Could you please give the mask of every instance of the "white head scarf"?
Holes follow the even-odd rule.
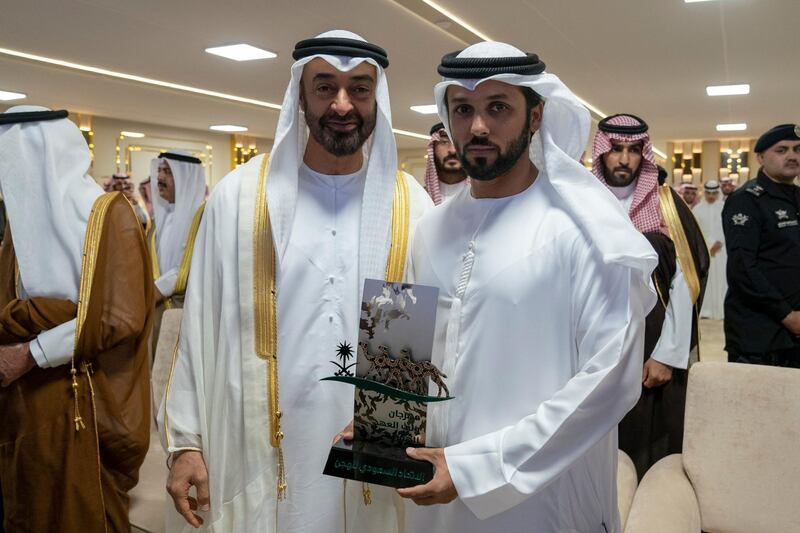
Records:
[[[439,115],[451,139],[453,139],[445,100],[447,87],[458,85],[472,91],[483,81],[493,80],[533,89],[544,100],[544,109],[540,128],[532,139],[529,157],[536,167],[545,171],[538,177],[550,182],[562,201],[565,209],[600,252],[605,263],[622,265],[634,271],[630,297],[641,302],[648,311],[655,302],[655,293],[650,287],[650,276],[657,263],[657,255],[644,237],[634,228],[620,203],[594,175],[578,162],[587,144],[591,122],[590,113],[554,74],[543,72],[535,75],[497,74],[478,79],[445,79],[434,87],[434,93]],[[489,58],[526,57],[525,53],[510,45],[497,42],[483,42],[470,46],[458,54],[456,58]],[[440,446],[445,444],[448,424],[448,402],[443,402],[429,410],[429,442]],[[442,365],[444,374],[454,377],[455,355],[446,348]]]
[[[567,210],[601,253],[605,262],[622,264],[636,271],[644,285],[648,285],[650,274],[657,263],[656,255],[647,241],[635,229],[618,201],[579,161],[588,141],[591,122],[590,113],[556,75],[545,72],[537,75],[499,74],[480,79],[445,79],[434,87],[434,93],[439,115],[451,139],[452,135],[445,100],[446,89],[453,84],[472,90],[483,81],[492,80],[533,89],[544,100],[544,110],[540,128],[531,141],[530,159],[537,167],[545,170],[544,175],[562,199]],[[510,45],[498,42],[483,42],[468,47],[455,57],[462,58],[484,58],[525,57],[525,53]]]
[[[170,166],[175,184],[175,203],[170,205],[157,191],[153,196],[153,204],[156,233],[156,248],[161,275],[179,267],[187,240],[189,231],[194,215],[205,197],[206,178],[202,164],[158,157],[151,164],[151,176],[157,178],[159,162],[163,160]],[[172,149],[169,153],[192,157],[189,153]],[[169,214],[170,224],[164,224]]]
[[[286,91],[278,122],[273,149],[270,155],[267,184],[268,205],[278,256],[282,257],[288,243],[294,215],[298,188],[298,170],[301,166],[307,141],[307,128],[299,103],[300,82],[305,64],[316,58],[320,57],[342,72],[347,72],[364,62],[372,64],[377,72],[376,96],[377,108],[376,125],[370,139],[363,147],[367,167],[365,188],[363,196],[359,248],[359,268],[360,278],[366,277],[383,279],[390,235],[390,217],[397,166],[397,151],[393,134],[388,85],[383,68],[372,58],[352,57],[317,54],[297,60],[291,67],[291,79]],[[316,38],[334,37],[367,41],[358,35],[347,31],[335,30],[320,34]]]
[[[77,303],[85,232],[93,203],[104,191],[87,173],[91,160],[87,145],[78,128],[67,118],[53,120],[0,125],[0,190],[5,202],[22,284],[27,295],[67,299]],[[15,106],[5,113],[50,111],[46,108],[37,106]]]

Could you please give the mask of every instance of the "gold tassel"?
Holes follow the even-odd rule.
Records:
[[[280,444],[284,436],[283,432],[279,431],[276,436],[279,444],[277,448],[278,462],[278,476],[277,497],[279,501],[283,501],[286,497],[287,486],[285,472],[285,466],[283,453],[281,444]],[[278,416],[280,416],[280,412],[278,412]]]
[[[371,505],[372,501],[371,495],[371,491],[369,486],[366,482],[362,482],[362,493],[365,506],[366,505]]]
[[[71,369],[72,381],[72,385],[74,401],[74,415],[75,430],[78,431],[85,428],[85,425],[80,414],[79,407],[78,394],[78,390],[77,371],[73,366]]]

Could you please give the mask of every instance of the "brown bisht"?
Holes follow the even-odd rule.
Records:
[[[0,345],[28,342],[43,331],[77,318],[75,350],[72,363],[45,369],[36,367],[6,388],[0,389],[0,410],[4,419],[0,429],[0,468],[5,530],[16,532],[82,532],[129,531],[127,492],[137,484],[139,468],[148,449],[150,429],[150,395],[148,357],[148,340],[153,304],[153,280],[147,247],[139,223],[128,201],[119,192],[102,195],[94,203],[87,227],[78,303],[39,296],[23,300],[16,297],[15,255],[10,232],[6,232],[0,254]]]
[[[662,212],[669,229],[671,238],[659,232],[643,233],[658,254],[659,262],[653,274],[653,280],[658,296],[658,302],[646,318],[645,333],[644,362],[648,360],[660,337],[669,301],[669,290],[679,261],[694,303],[690,349],[695,350],[698,343],[698,312],[701,306],[710,264],[708,249],[700,229],[690,209],[671,187],[664,185],[660,197],[663,204],[667,193],[671,196],[674,208],[672,215],[662,206]],[[671,380],[662,386],[651,388],[642,387],[642,394],[636,405],[619,424],[619,448],[627,453],[634,462],[640,480],[651,466],[663,457],[682,451],[685,405],[688,369],[673,368]]]

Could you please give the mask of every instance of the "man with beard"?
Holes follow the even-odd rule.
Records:
[[[350,387],[322,385],[318,381],[331,373],[329,362],[340,342],[356,346],[363,278],[402,280],[405,271],[407,242],[418,218],[432,202],[411,176],[397,171],[397,151],[392,130],[388,87],[384,71],[389,62],[384,50],[347,31],[332,31],[298,43],[270,157],[258,156],[231,172],[212,192],[198,235],[179,344],[158,421],[172,465],[167,487],[180,514],[192,525],[204,524],[209,531],[338,533],[358,527],[362,514],[392,514],[393,490],[372,490],[373,504],[365,508],[360,482],[346,485],[357,489],[358,499],[344,498],[342,480],[322,475],[332,436],[349,422],[353,413],[353,391]],[[375,531],[393,531],[386,516]],[[197,487],[197,501],[187,496],[191,484]]]
[[[181,306],[190,264],[193,243],[203,210],[206,184],[204,170],[200,159],[182,151],[173,150],[162,153],[152,163],[156,169],[158,193],[154,202],[154,225],[151,235],[156,302],[167,308]]]
[[[749,181],[730,195],[722,211],[723,226],[728,257],[727,274],[729,288],[725,301],[725,324],[726,346],[729,361],[800,368],[800,188],[794,183],[800,172],[800,125],[785,124],[772,128],[759,138],[754,149],[761,167],[756,178]]]
[[[418,505],[407,504],[407,532],[472,533],[533,530],[542,533],[620,531],[615,485],[617,465],[616,425],[639,397],[644,316],[656,300],[648,283],[657,258],[645,239],[630,224],[612,198],[578,161],[590,131],[590,113],[557,77],[546,72],[539,58],[504,43],[484,42],[444,57],[438,71],[445,79],[434,88],[439,114],[471,181],[470,187],[424,216],[412,246],[415,282],[440,287],[433,360],[447,377],[453,400],[429,406],[427,445],[434,448],[408,449],[409,456],[434,463],[435,475],[430,483],[397,491]]]
[[[426,189],[436,206],[443,201],[456,195],[463,188],[468,186],[469,182],[458,158],[453,146],[442,123],[438,123],[432,127],[430,133],[431,137],[428,144],[427,152],[427,162],[425,180]]]
[[[722,194],[722,201],[724,202],[730,195],[730,194],[736,190],[736,183],[733,178],[728,177],[720,179],[720,187]]]
[[[718,320],[724,319],[724,302],[727,286],[725,269],[727,260],[722,223],[722,215],[723,203],[720,199],[720,183],[715,180],[709,180],[704,183],[704,200],[693,208],[692,212],[696,219],[709,246],[710,264],[707,284],[702,306],[700,310],[700,318],[706,318]]]
[[[599,121],[593,148],[593,173],[613,194],[628,214],[636,229],[644,235],[658,254],[659,264],[652,279],[660,300],[647,316],[644,343],[644,364],[641,377],[642,395],[634,409],[624,418],[619,427],[619,445],[633,460],[640,480],[651,465],[668,454],[681,452],[682,447],[684,410],[690,351],[697,345],[698,339],[695,305],[701,302],[709,265],[708,251],[701,232],[690,210],[670,186],[658,186],[657,170],[646,123],[640,118],[630,114],[617,114]]]
[[[67,118],[67,111],[53,111],[36,106],[17,106],[0,115],[0,191],[8,207],[9,225],[0,250],[0,427],[0,498],[3,502],[6,532],[77,532],[130,531],[127,493],[137,484],[139,468],[148,449],[151,417],[147,339],[152,310],[152,277],[145,239],[127,200],[119,193],[103,194],[100,186],[87,173],[91,155],[78,127]]]
[[[698,188],[694,184],[688,183],[684,183],[679,186],[678,190],[679,194],[685,203],[692,209],[699,201],[698,194]]]

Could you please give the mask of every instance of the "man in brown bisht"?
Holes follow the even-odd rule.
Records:
[[[17,106],[0,115],[0,193],[5,198],[9,222],[0,252],[0,385],[0,479],[6,532],[129,532],[127,492],[137,483],[138,471],[149,445],[150,406],[147,341],[153,305],[153,279],[142,229],[127,199],[118,192],[105,194],[86,172],[90,163],[89,151],[77,127],[67,119],[67,112],[31,106]]]

